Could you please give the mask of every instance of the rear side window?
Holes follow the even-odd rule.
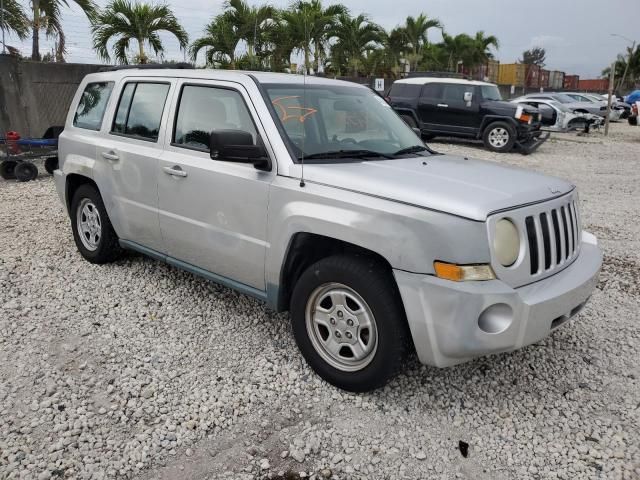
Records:
[[[391,88],[389,95],[391,97],[416,97],[420,96],[422,85],[416,84],[398,83],[394,83]]]
[[[162,115],[170,85],[162,83],[127,83],[123,89],[111,132],[154,141],[158,139]]]
[[[112,90],[115,82],[96,82],[88,84],[82,94],[74,116],[73,123],[75,127],[93,130],[100,130],[105,110]]]
[[[182,90],[176,119],[173,144],[205,151],[209,151],[209,137],[213,130],[241,130],[251,134],[255,143],[257,139],[257,133],[249,112],[240,93],[232,89],[193,85],[185,85]]]
[[[424,85],[421,95],[424,98],[440,99],[442,95],[443,84],[439,83],[429,83]]]

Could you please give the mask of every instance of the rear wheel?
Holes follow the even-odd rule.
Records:
[[[515,132],[512,126],[504,122],[494,122],[486,127],[483,133],[483,141],[486,148],[493,151],[502,153],[511,151],[515,143]]]
[[[17,162],[13,160],[5,160],[0,163],[0,176],[6,180],[15,179],[15,169]]]
[[[291,304],[291,317],[294,336],[304,357],[317,374],[330,383],[342,389],[359,392],[371,390],[382,386],[397,372],[405,355],[407,334],[406,319],[397,288],[390,273],[375,260],[362,257],[338,255],[323,259],[312,265],[301,275],[294,288]]]
[[[70,213],[74,240],[79,251],[85,259],[92,263],[101,264],[111,262],[118,258],[121,252],[117,236],[111,224],[100,195],[93,185],[84,184],[79,187],[73,196]]]
[[[49,174],[53,174],[53,173],[58,167],[58,157],[49,157],[45,160],[44,165],[45,169]]]
[[[38,169],[36,165],[30,162],[24,161],[18,163],[15,167],[14,173],[17,180],[21,182],[25,182],[33,180],[37,177],[38,173]]]

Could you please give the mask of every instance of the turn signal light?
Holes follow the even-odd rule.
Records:
[[[437,261],[434,264],[435,273],[437,277],[444,279],[458,282],[463,281],[479,281],[492,280],[496,278],[493,270],[490,265],[483,264],[473,265],[460,265]]]

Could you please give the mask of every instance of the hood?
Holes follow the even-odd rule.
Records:
[[[425,157],[416,157],[391,160],[317,164],[305,164],[304,169],[305,180],[444,212],[478,221],[484,221],[491,212],[542,201],[562,195],[572,190],[573,186],[566,181],[534,172],[493,162],[446,155],[433,155]]]
[[[511,116],[516,110],[518,106],[508,101],[486,100],[481,103],[481,107],[496,112],[502,112]],[[536,112],[537,108],[526,105],[522,106],[528,111]]]

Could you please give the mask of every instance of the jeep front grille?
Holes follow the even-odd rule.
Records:
[[[525,218],[526,236],[528,242],[530,270],[531,275],[556,269],[569,262],[578,254],[580,239],[580,227],[575,200],[570,201],[557,207]]]
[[[578,257],[581,243],[581,228],[577,192],[573,190],[565,195],[543,202],[501,212],[489,217],[487,224],[490,243],[493,247],[493,238],[496,223],[502,218],[506,218],[513,222],[520,234],[521,250],[517,260],[513,265],[504,267],[497,259],[495,253],[491,248],[491,265],[498,278],[514,288],[532,283],[555,274],[567,267]]]

